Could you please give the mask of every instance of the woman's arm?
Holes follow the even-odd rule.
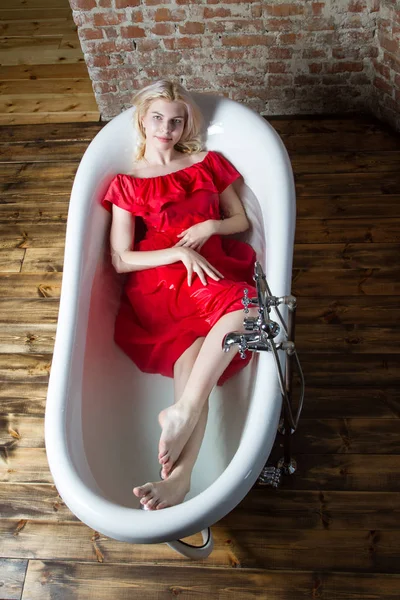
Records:
[[[225,218],[223,220],[215,221],[216,234],[225,235],[246,231],[249,228],[250,224],[248,220],[242,203],[232,184],[231,183],[220,195],[220,204],[222,212]]]
[[[174,247],[162,250],[148,251],[133,251],[135,232],[135,216],[130,212],[113,205],[111,232],[110,233],[110,242],[112,262],[115,269],[118,273],[125,273],[173,263],[180,259],[179,249]]]

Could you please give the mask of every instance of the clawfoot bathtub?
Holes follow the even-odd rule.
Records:
[[[161,376],[142,374],[113,341],[114,325],[124,276],[116,274],[111,264],[109,252],[110,214],[99,204],[114,174],[131,172],[135,139],[132,109],[128,109],[108,123],[95,137],[84,154],[74,179],[68,216],[63,279],[57,330],[46,405],[45,436],[48,461],[56,487],[66,504],[79,519],[101,533],[118,540],[136,543],[169,542],[172,547],[189,556],[207,556],[213,546],[206,529],[234,508],[253,486],[268,458],[276,435],[282,401],[273,358],[269,352],[258,353],[244,370],[212,392],[206,433],[193,473],[191,490],[182,504],[157,511],[143,511],[131,490],[135,485],[159,480],[158,447],[160,432],[157,416],[162,409],[173,403],[173,380]],[[295,198],[292,171],[286,150],[273,128],[255,112],[236,102],[210,95],[195,95],[207,125],[207,148],[223,153],[244,176],[239,191],[252,226],[243,239],[253,245],[273,293],[281,296],[290,294],[295,216]],[[204,546],[200,553],[173,541],[203,530]]]

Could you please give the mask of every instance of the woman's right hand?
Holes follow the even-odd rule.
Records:
[[[178,254],[179,260],[181,260],[187,269],[187,280],[189,288],[192,282],[193,273],[197,274],[203,285],[207,285],[206,275],[217,281],[224,276],[204,258],[201,254],[190,248],[180,247],[176,247]]]

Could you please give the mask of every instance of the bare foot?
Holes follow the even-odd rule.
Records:
[[[190,488],[190,477],[185,476],[179,469],[175,469],[167,479],[163,481],[147,483],[133,489],[133,493],[139,498],[142,505],[148,510],[157,510],[182,503]]]
[[[159,422],[162,428],[162,432],[159,444],[159,461],[163,468],[162,475],[164,478],[170,473],[172,469],[194,429],[199,418],[199,414],[195,413],[176,403],[160,412],[159,417]]]

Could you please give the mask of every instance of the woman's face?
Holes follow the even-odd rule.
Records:
[[[146,143],[150,143],[159,149],[167,149],[175,146],[180,139],[184,129],[186,117],[185,105],[180,102],[175,101],[171,102],[163,99],[157,99],[151,103],[142,121],[142,124],[145,131],[146,139]]]

